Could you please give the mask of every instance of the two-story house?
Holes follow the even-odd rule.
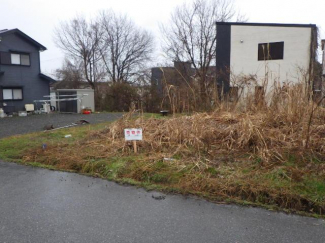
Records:
[[[33,104],[34,100],[44,99],[43,96],[50,94],[50,82],[54,81],[53,79],[41,73],[40,60],[40,52],[46,50],[46,47],[42,45],[18,29],[13,29],[9,30],[0,30],[0,107],[3,108],[6,113],[18,112],[24,110],[25,104]]]
[[[242,85],[247,84],[249,79],[253,80],[251,89],[253,91],[263,87],[265,91],[270,91],[277,85],[289,84],[303,82],[308,82],[312,85],[317,48],[317,27],[313,24],[285,24],[263,23],[247,23],[217,22],[217,31],[216,62],[218,77],[218,85],[223,86],[224,92],[227,92],[233,87],[237,88]]]

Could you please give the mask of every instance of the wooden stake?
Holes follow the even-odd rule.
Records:
[[[137,147],[136,140],[133,140],[134,153],[137,153]]]

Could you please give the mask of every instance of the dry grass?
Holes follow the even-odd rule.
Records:
[[[100,131],[90,132],[86,138],[68,146],[61,143],[51,146],[47,150],[33,149],[23,156],[25,161],[33,161],[63,169],[70,169],[86,173],[90,172],[104,176],[114,173],[114,178],[130,178],[136,181],[142,181],[167,186],[181,192],[199,194],[220,200],[230,199],[251,202],[255,204],[273,205],[286,209],[315,213],[323,215],[325,207],[325,111],[303,95],[303,87],[299,85],[275,92],[268,105],[262,104],[246,106],[244,111],[234,108],[231,112],[227,106],[220,106],[214,113],[199,113],[188,116],[173,117],[169,119],[145,118],[140,115],[135,117],[133,111]],[[132,146],[124,140],[124,128],[143,128],[144,140],[139,143],[139,154],[134,156]],[[111,160],[117,157],[121,160]]]

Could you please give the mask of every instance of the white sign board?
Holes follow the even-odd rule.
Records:
[[[125,139],[127,141],[131,141],[142,140],[142,129],[137,129],[131,128],[133,129],[124,129]]]

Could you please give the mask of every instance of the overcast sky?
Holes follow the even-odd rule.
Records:
[[[167,22],[173,9],[184,2],[191,2],[191,0],[0,0],[0,7],[1,11],[0,20],[0,29],[8,29],[17,28],[24,32],[49,49],[41,54],[41,67],[43,73],[50,74],[56,69],[60,67],[64,56],[61,50],[57,48],[53,40],[54,28],[62,21],[66,21],[71,19],[78,14],[82,14],[89,17],[94,16],[99,10],[108,9],[112,9],[117,12],[126,13],[134,20],[136,24],[150,31],[159,39],[159,29],[158,24]],[[325,0],[274,0],[270,1],[262,0],[236,0],[236,7],[241,13],[246,15],[250,22],[292,23],[309,24],[316,24],[319,28],[321,38],[325,38]]]

